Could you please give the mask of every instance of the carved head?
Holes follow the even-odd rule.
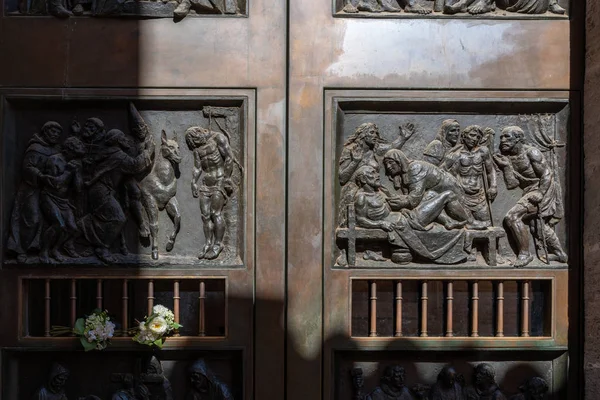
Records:
[[[481,143],[483,136],[483,131],[481,127],[477,125],[471,125],[464,129],[461,136],[462,137],[462,141],[469,150],[471,150]]]
[[[146,137],[150,135],[149,129],[147,125],[142,117],[137,110],[133,103],[129,103],[130,128],[131,132],[138,140],[143,141]]]
[[[175,135],[173,139],[167,139],[166,131],[162,130],[161,137],[161,154],[164,158],[168,160],[174,164],[178,164],[181,162],[181,158],[178,144]]]
[[[404,368],[398,365],[393,366],[389,366],[385,368],[384,375],[382,378],[382,382],[387,384],[398,389],[402,388],[404,385],[405,376],[405,372]]]
[[[198,126],[194,126],[187,129],[185,135],[185,140],[188,147],[192,151],[197,148],[205,144],[210,136],[210,131],[207,129]]]
[[[147,374],[158,375],[163,375],[163,371],[161,362],[160,361],[156,356],[152,356],[147,364],[145,373]]]
[[[199,392],[205,392],[209,390],[210,386],[210,382],[208,376],[209,373],[204,360],[199,360],[194,363],[190,369],[190,381],[194,389]]]
[[[363,372],[362,368],[353,368],[351,371],[352,382],[353,382],[354,387],[358,388],[362,388],[364,385],[364,381]]]
[[[481,389],[486,389],[495,384],[495,372],[492,366],[485,363],[483,363],[476,366],[474,376],[474,380],[475,386]]]
[[[69,370],[57,363],[54,363],[51,369],[48,382],[48,388],[51,392],[56,393],[61,392],[64,387],[69,376]]]
[[[455,369],[451,366],[445,366],[440,372],[437,377],[437,381],[446,388],[452,388],[456,382],[457,378],[457,374]]]
[[[62,126],[58,123],[53,121],[49,121],[44,124],[41,129],[42,136],[47,143],[53,145],[57,144],[61,135],[63,131]]]
[[[409,160],[405,153],[400,150],[392,149],[387,152],[384,157],[383,162],[386,171],[386,175],[390,177],[398,176],[408,169]]]
[[[90,118],[86,120],[86,121],[82,130],[81,135],[84,139],[89,140],[96,138],[102,133],[104,132],[104,125],[103,121],[98,118]]]
[[[63,150],[65,155],[68,159],[79,158],[85,155],[86,151],[85,145],[83,143],[78,137],[74,136],[69,136],[63,143]]]
[[[545,398],[545,394],[549,391],[548,385],[545,380],[540,377],[534,377],[530,379],[524,384],[520,387],[520,391],[524,393],[527,400],[542,400]]]
[[[106,146],[117,146],[123,149],[128,149],[130,144],[128,141],[127,136],[121,130],[117,129],[111,129],[106,133],[105,142]]]
[[[355,176],[355,180],[357,185],[362,188],[367,185],[373,188],[379,188],[381,185],[379,172],[371,166],[362,166],[356,171]]]
[[[500,148],[501,152],[505,153],[509,153],[513,151],[520,143],[524,142],[525,138],[524,131],[520,127],[516,126],[508,126],[503,129],[500,136]]]
[[[371,149],[374,148],[375,144],[381,141],[378,128],[376,124],[372,123],[362,123],[356,130],[347,140],[345,146],[347,146],[353,143],[359,144],[363,144]]]
[[[442,122],[438,135],[438,140],[444,142],[444,141],[448,142],[451,146],[455,146],[457,144],[460,134],[460,125],[457,120],[453,119],[447,119]]]

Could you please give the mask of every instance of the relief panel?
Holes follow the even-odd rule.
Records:
[[[330,138],[333,154],[335,176],[331,191],[335,213],[329,217],[334,223],[334,265],[341,267],[386,268],[455,265],[459,267],[565,267],[568,260],[566,237],[567,196],[564,189],[567,173],[567,142],[568,104],[561,101],[514,102],[506,101],[418,101],[388,102],[343,100],[338,103],[334,137]]]
[[[243,264],[246,193],[247,105],[244,98],[218,99],[205,98],[193,100],[98,100],[54,101],[10,99],[5,103],[3,171],[12,171],[4,175],[3,187],[5,264],[87,265],[204,266],[239,266]]]

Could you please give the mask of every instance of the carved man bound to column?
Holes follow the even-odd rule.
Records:
[[[223,209],[235,188],[232,178],[234,159],[229,140],[223,133],[211,131],[197,126],[188,128],[185,135],[185,139],[188,147],[194,153],[194,168],[191,186],[193,196],[199,198],[205,239],[205,244],[197,258],[211,260],[217,258],[224,248],[223,241],[227,226],[223,213]],[[201,177],[201,185],[197,183]]]

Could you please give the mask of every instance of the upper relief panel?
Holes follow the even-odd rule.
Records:
[[[334,12],[336,16],[381,17],[398,17],[421,16],[427,15],[432,16],[464,17],[481,16],[496,18],[553,18],[567,17],[568,11],[568,0],[334,0]]]
[[[7,15],[50,15],[60,18],[67,18],[75,16],[120,17],[167,18],[179,20],[187,16],[200,15],[247,16],[247,0],[160,0],[156,1],[146,0],[43,0],[6,0]]]

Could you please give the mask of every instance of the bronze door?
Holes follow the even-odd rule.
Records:
[[[538,389],[552,399],[578,399],[578,294],[580,260],[578,255],[579,225],[579,78],[581,49],[579,28],[571,30],[583,11],[571,8],[569,18],[549,11],[541,16],[509,12],[496,2],[497,10],[478,16],[452,12],[453,3],[480,5],[490,2],[445,2],[407,2],[396,3],[369,1],[316,1],[290,3],[288,202],[288,301],[287,399],[412,398],[485,398],[526,398]],[[525,211],[528,196],[523,174],[517,184],[505,174],[514,167],[520,175],[529,162],[513,161],[529,152],[539,155],[545,167],[529,177],[537,181],[543,172],[563,194],[553,197],[553,211],[546,215],[544,205]],[[414,15],[412,7],[439,10],[427,15]],[[507,142],[518,136],[519,152]],[[549,222],[550,214],[561,219]]]
[[[152,398],[204,398],[201,392],[212,390],[218,398],[281,399],[284,395],[284,357],[285,153],[286,9],[284,1],[220,1],[164,2],[3,2],[0,23],[2,138],[2,189],[3,263],[0,275],[2,298],[2,399],[42,398],[42,391],[63,390],[68,398],[127,396],[140,396],[144,385]],[[55,325],[68,327],[97,308],[109,310],[117,330],[107,350],[84,352],[79,338],[65,334],[55,337]],[[133,342],[131,330],[158,305],[171,309],[182,326],[165,341],[162,350]],[[31,165],[43,175],[64,176],[66,191],[30,180]],[[71,372],[63,388],[54,388],[47,378],[55,361]],[[49,120],[58,124],[60,148],[48,142]],[[84,151],[80,155],[66,154],[82,144]],[[67,235],[58,240],[50,229],[57,229]],[[82,181],[78,183],[70,171],[80,171]],[[75,14],[62,19],[47,14]]]

